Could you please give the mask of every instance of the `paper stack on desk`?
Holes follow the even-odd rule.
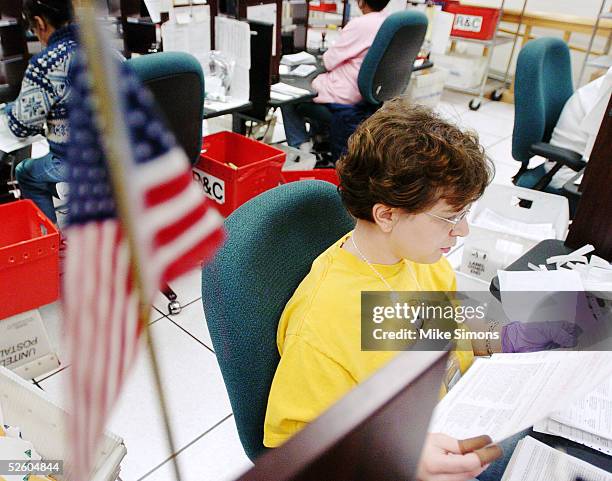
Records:
[[[296,87],[285,83],[279,82],[271,86],[271,92],[270,97],[275,100],[288,100],[311,94],[308,90]]]
[[[504,473],[501,481],[538,481],[543,480],[566,481],[574,481],[579,478],[591,481],[612,481],[612,474],[611,474],[588,463],[557,450],[531,437],[527,436],[518,443]]]
[[[299,65],[294,69],[287,73],[289,75],[301,77],[306,77],[317,70],[317,67],[314,65]]]
[[[281,64],[286,65],[292,66],[306,64],[316,64],[316,60],[315,56],[306,52],[300,52],[295,54],[283,55],[280,61]]]
[[[534,424],[534,431],[560,436],[612,456],[612,379],[609,380],[583,398],[575,402],[567,409],[553,413],[546,419]]]

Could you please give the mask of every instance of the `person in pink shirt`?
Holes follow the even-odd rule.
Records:
[[[313,119],[331,119],[331,114],[325,104],[356,105],[362,100],[357,81],[360,68],[365,56],[388,13],[383,11],[389,0],[358,0],[358,5],[363,15],[352,20],[343,28],[336,42],[323,56],[323,62],[326,72],[319,75],[311,83],[318,95],[311,101],[286,105],[281,108],[286,136],[288,145],[308,152],[312,146],[309,139],[326,129],[325,121]],[[310,136],[306,129],[305,118],[311,119]]]

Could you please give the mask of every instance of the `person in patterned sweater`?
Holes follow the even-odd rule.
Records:
[[[43,157],[26,159],[17,165],[16,177],[24,198],[32,199],[49,219],[57,223],[52,197],[57,194],[55,184],[66,180],[67,170],[64,160],[68,137],[68,114],[67,107],[70,90],[68,78],[77,45],[77,37],[76,26],[72,24],[72,8],[70,0],[25,0],[23,8],[24,17],[45,48],[30,60],[24,76],[19,96],[16,100],[6,106],[5,112],[9,129],[16,137],[25,137],[41,134],[46,135],[50,149],[49,153]]]

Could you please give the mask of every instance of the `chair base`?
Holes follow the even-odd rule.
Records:
[[[182,311],[182,307],[177,299],[177,295],[167,283],[162,289],[163,295],[169,300],[168,307],[168,311],[169,315],[177,315]]]

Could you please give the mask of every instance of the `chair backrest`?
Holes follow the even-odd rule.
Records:
[[[168,126],[173,132],[178,142],[183,148],[190,161],[194,163],[198,160],[202,143],[202,124],[204,104],[204,77],[201,66],[195,57],[190,54],[182,52],[160,52],[136,57],[127,61],[144,85],[150,89],[162,114],[165,118]]]
[[[308,273],[315,258],[354,226],[354,222],[344,208],[335,185],[321,181],[299,181],[283,185],[263,193],[241,206],[226,219],[227,241],[202,272],[202,300],[207,324],[231,403],[240,439],[246,454],[253,460],[266,449],[263,444],[263,428],[269,392],[279,359],[276,341],[278,322],[285,306],[299,284]]]
[[[557,38],[544,37],[528,42],[521,50],[518,56],[515,77],[514,94],[515,114],[512,145],[512,154],[514,159],[526,164],[533,155],[530,151],[530,147],[536,142],[548,142],[560,115],[563,107],[573,92],[571,64],[569,49],[565,42]]]
[[[414,62],[421,48],[427,28],[428,23],[427,18],[423,13],[411,10],[393,13],[384,21],[379,30],[361,65],[358,77],[358,87],[363,98],[368,104],[379,105],[385,101],[402,93],[408,85],[413,68]]]

